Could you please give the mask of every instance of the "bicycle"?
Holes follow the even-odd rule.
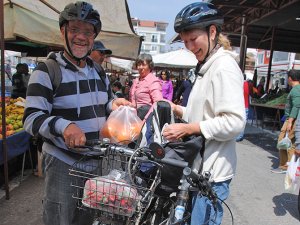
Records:
[[[88,210],[96,216],[93,225],[105,225],[110,224],[119,225],[164,225],[187,224],[190,218],[189,208],[190,201],[189,196],[191,191],[196,191],[200,190],[200,193],[207,196],[215,203],[217,198],[211,188],[208,178],[195,173],[188,167],[188,163],[180,160],[164,158],[164,148],[155,142],[148,147],[143,147],[136,149],[130,149],[129,147],[110,143],[106,140],[102,141],[97,140],[80,147],[81,150],[85,149],[92,150],[95,154],[82,157],[70,170],[70,175],[74,177],[74,182],[71,184],[75,190],[73,197],[78,200],[78,207],[84,210]],[[183,172],[180,184],[174,196],[162,196],[156,193],[161,180],[161,170],[164,165],[170,165],[182,168]],[[146,176],[140,172],[141,165],[146,162],[155,165],[155,169],[151,175]],[[111,171],[115,171],[121,179],[115,180],[111,179]]]

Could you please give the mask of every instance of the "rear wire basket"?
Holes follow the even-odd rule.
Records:
[[[84,156],[72,166],[69,173],[72,177],[72,182],[71,186],[74,188],[73,197],[78,200],[78,207],[82,209],[91,211],[91,213],[95,213],[95,216],[106,216],[117,218],[128,217],[134,219],[134,215],[142,215],[148,207],[155,188],[159,182],[158,176],[141,174],[139,169],[140,165],[137,161],[133,161],[131,167],[131,179],[129,179],[128,168],[129,157],[116,152],[108,152],[106,156],[98,156],[96,157]],[[116,172],[121,175],[113,176],[111,175]]]

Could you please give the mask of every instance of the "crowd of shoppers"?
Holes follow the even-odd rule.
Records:
[[[210,174],[209,180],[218,197],[217,208],[213,207],[206,197],[194,191],[192,201],[191,225],[206,224],[221,224],[223,212],[222,204],[229,196],[230,183],[235,174],[237,161],[235,143],[243,139],[243,131],[247,117],[249,104],[249,83],[245,81],[233,54],[229,41],[222,31],[223,17],[212,3],[198,2],[187,5],[176,15],[174,28],[184,42],[186,48],[194,54],[198,61],[193,78],[186,76],[175,88],[171,78],[171,72],[163,68],[156,76],[151,54],[140,54],[135,61],[139,76],[123,87],[119,80],[107,77],[101,65],[106,56],[113,54],[111,50],[106,48],[102,42],[94,40],[101,30],[102,26],[99,13],[90,3],[78,2],[66,5],[59,17],[59,26],[64,45],[64,51],[49,55],[59,66],[62,72],[62,79],[58,93],[53,92],[48,70],[44,63],[39,64],[30,77],[23,64],[17,66],[17,73],[13,75],[12,82],[14,87],[12,97],[26,97],[27,90],[26,108],[23,121],[25,130],[32,135],[41,135],[45,140],[43,147],[45,178],[45,191],[43,203],[44,210],[43,217],[45,225],[74,224],[92,224],[94,216],[76,208],[76,201],[71,197],[69,168],[82,155],[69,149],[75,146],[84,145],[87,140],[99,138],[99,133],[108,115],[120,106],[127,105],[137,108],[137,114],[142,120],[146,120],[154,103],[164,99],[170,102],[174,113],[188,123],[171,124],[164,129],[163,135],[166,140],[175,141],[191,135],[203,135],[207,141],[203,159],[203,167],[197,172]],[[286,108],[287,119],[282,127],[280,139],[284,133],[294,134],[300,103],[300,72],[292,70],[288,74],[289,83],[293,88],[288,96]],[[300,150],[294,146],[288,151],[280,152],[280,170],[286,170],[287,163],[293,153],[299,154]],[[256,96],[263,97],[265,80],[261,80],[257,88]],[[298,143],[295,136],[290,136],[294,143]]]

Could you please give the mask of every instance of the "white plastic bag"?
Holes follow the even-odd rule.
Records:
[[[289,163],[288,161],[288,167],[287,172],[285,178],[285,190],[298,193],[298,192],[300,185],[300,157],[294,154],[291,159]]]
[[[291,141],[288,136],[288,132],[286,132],[286,134],[284,138],[280,141],[277,143],[277,147],[279,150],[282,149],[288,150],[292,145]]]
[[[140,133],[142,126],[143,122],[142,121],[137,115],[136,109],[128,106],[121,106],[110,114],[102,129],[99,135],[103,138],[109,138],[112,143],[116,143],[127,144],[137,139]]]
[[[125,179],[125,172],[117,170],[112,170],[108,175],[92,178],[87,180],[84,187],[84,191],[82,201],[83,205],[89,208],[99,209],[103,211],[115,214],[127,216],[131,217],[135,211],[137,203],[140,199],[140,195],[139,195],[136,187],[129,184]]]

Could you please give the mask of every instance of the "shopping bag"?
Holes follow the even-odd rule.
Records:
[[[128,144],[133,141],[137,139],[140,133],[142,126],[143,122],[142,121],[137,115],[136,109],[128,106],[121,106],[110,114],[102,129],[101,128],[100,137],[103,138],[109,138],[112,143],[115,143]]]
[[[300,184],[300,157],[294,154],[291,159],[289,163],[288,161],[288,167],[284,182],[285,184],[285,190],[292,192],[296,192],[299,190]]]
[[[288,136],[288,132],[286,132],[286,134],[284,138],[282,140],[277,143],[277,147],[279,150],[282,149],[288,150],[292,145],[292,143]]]

